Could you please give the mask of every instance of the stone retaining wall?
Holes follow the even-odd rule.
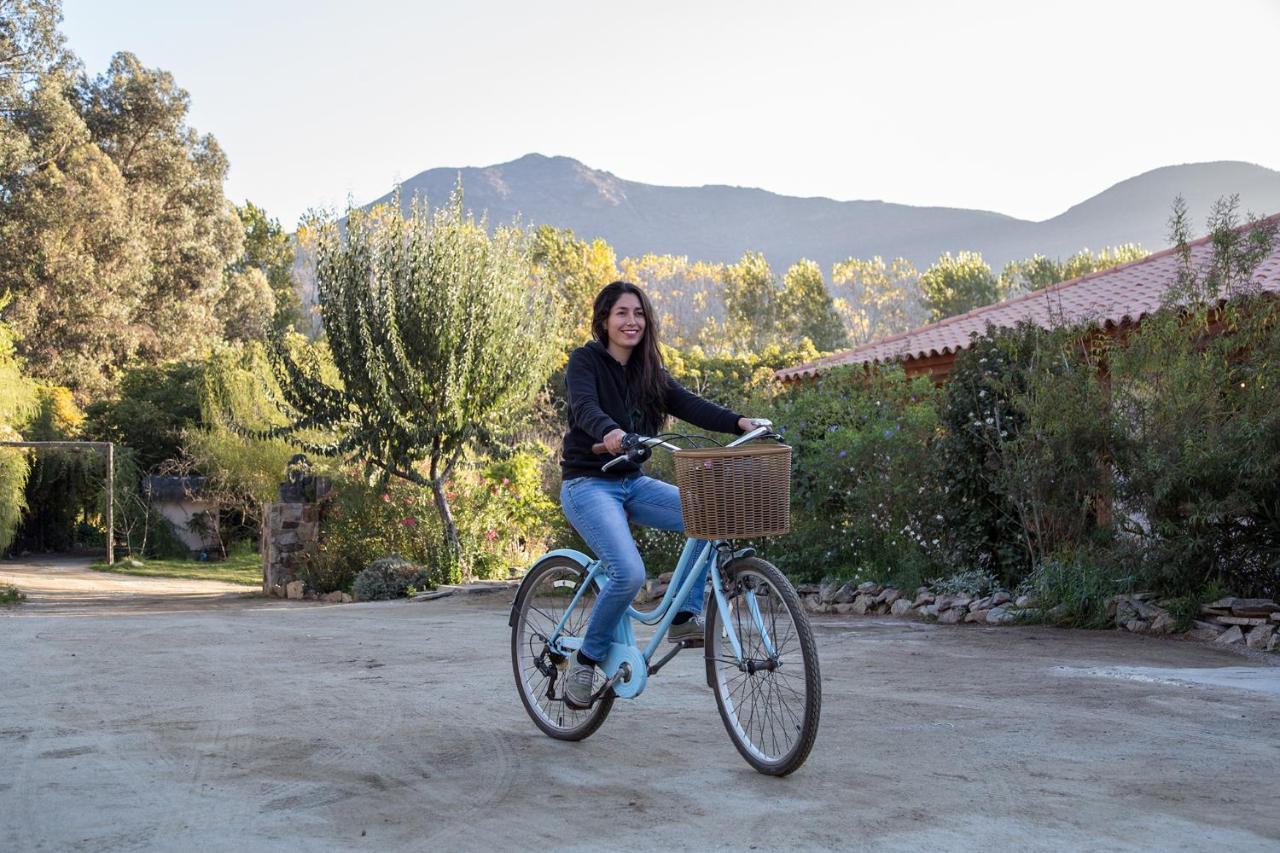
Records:
[[[890,615],[949,624],[974,623],[997,625],[1034,622],[1059,623],[1066,615],[1060,607],[1043,612],[1030,597],[997,591],[987,596],[937,594],[923,586],[911,592],[871,582],[857,584],[828,582],[820,584],[799,584],[796,589],[807,612],[818,614]],[[1241,644],[1256,650],[1280,652],[1280,604],[1272,600],[1227,597],[1201,607],[1201,616],[1182,636],[1229,645]],[[1112,596],[1106,603],[1106,619],[1119,629],[1135,633],[1159,635],[1174,634],[1177,620],[1152,592]],[[639,603],[658,601],[665,593],[673,575],[669,571],[648,580],[636,598]]]
[[[929,620],[945,624],[974,623],[1001,625],[1022,622],[1058,622],[1066,615],[1058,607],[1042,612],[1028,596],[1016,597],[1002,590],[981,598],[966,594],[939,595],[922,586],[912,594],[872,582],[850,583],[801,584],[797,588],[806,609],[812,613],[863,614],[885,614]],[[1280,651],[1280,604],[1268,599],[1247,599],[1230,597],[1202,606],[1201,617],[1184,636],[1228,644],[1242,644],[1257,650]],[[1112,596],[1106,603],[1106,618],[1118,628],[1135,633],[1162,635],[1175,633],[1176,619],[1151,592]]]

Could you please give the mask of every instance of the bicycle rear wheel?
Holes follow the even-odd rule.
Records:
[[[739,753],[758,771],[768,775],[786,776],[804,763],[816,739],[821,707],[821,681],[813,631],[792,585],[774,565],[754,557],[734,560],[721,570],[729,612],[721,613],[718,604],[707,613],[705,638],[708,680],[713,689],[722,720]],[[737,661],[724,624],[731,625],[742,647],[743,662]]]
[[[574,710],[563,702],[563,690],[570,659],[549,650],[547,639],[563,616],[579,586],[587,580],[587,573],[576,561],[563,557],[553,557],[540,562],[524,581],[527,588],[512,625],[512,663],[517,688],[525,708],[537,726],[552,738],[575,741],[585,739],[597,730],[611,710],[615,697],[611,690],[587,710]],[[580,637],[584,635],[595,601],[596,589],[588,589],[566,619],[564,635]],[[595,690],[604,680],[597,669]]]

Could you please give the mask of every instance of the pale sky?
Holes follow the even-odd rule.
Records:
[[[1280,111],[1275,105],[1280,45],[1280,0],[1059,0],[851,0],[847,2],[666,2],[421,2],[298,0],[64,0],[63,32],[91,75],[104,71],[114,51],[132,50],[146,66],[168,69],[192,98],[191,125],[216,137],[231,159],[227,196],[258,203],[290,229],[305,208],[367,202],[426,168],[494,165],[532,152],[570,156],[625,179],[668,185],[732,184],[797,195],[987,209],[1036,220],[1049,217],[1127,177],[1159,166],[1211,160],[1243,160],[1280,170]]]

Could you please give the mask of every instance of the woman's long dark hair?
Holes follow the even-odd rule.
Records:
[[[647,431],[656,431],[666,417],[665,396],[667,381],[659,345],[659,326],[658,319],[646,294],[633,283],[622,281],[614,281],[602,289],[594,300],[592,320],[592,333],[597,342],[608,347],[607,320],[616,302],[623,295],[629,293],[638,297],[645,319],[645,330],[638,345],[634,348],[625,368],[628,390],[632,403],[639,408],[644,424],[635,427]]]

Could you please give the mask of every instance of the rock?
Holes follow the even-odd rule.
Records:
[[[869,596],[861,595],[855,598],[854,602],[850,605],[852,613],[859,615],[865,615],[872,599]]]
[[[800,583],[802,584],[797,584],[795,588],[797,593],[802,596],[814,595],[820,591],[820,585],[813,583]]]
[[[917,609],[917,612],[921,614],[921,616],[927,619],[932,618],[936,618],[938,615],[937,605],[933,604],[928,604]]]
[[[1134,619],[1138,618],[1138,613],[1133,601],[1126,597],[1120,599],[1116,602],[1115,611],[1114,622],[1117,627],[1123,626]]]
[[[1049,610],[1046,614],[1046,621],[1056,624],[1066,621],[1069,615],[1068,607],[1064,604],[1058,604]]]
[[[1276,622],[1280,622],[1280,612],[1270,614],[1270,620]]]
[[[993,606],[992,601],[990,596],[986,596],[972,601],[968,606],[970,611],[988,610]]]
[[[966,610],[972,601],[972,597],[967,595],[962,595],[955,597],[952,601],[952,608],[955,609]]]
[[[1239,600],[1243,600],[1235,597],[1225,597],[1214,602],[1203,605],[1206,607],[1217,609],[1231,610],[1232,606]]]
[[[1023,622],[1038,621],[1041,619],[1041,609],[1037,607],[1026,607],[1015,611],[1018,620]]]
[[[1269,620],[1266,618],[1258,618],[1231,616],[1217,616],[1212,618],[1212,621],[1222,625],[1233,625],[1245,627],[1251,627],[1265,625]]]
[[[1007,592],[999,591],[992,596],[992,602],[993,606],[998,607],[1011,601],[1012,597]]]
[[[1233,626],[1216,638],[1214,642],[1228,645],[1241,643],[1244,639],[1244,635],[1239,626]]]
[[[286,586],[286,595],[287,599],[300,600],[303,598],[305,590],[305,582],[300,580],[289,582]]]
[[[924,591],[918,592],[913,602],[913,606],[920,606],[932,604],[935,600],[934,594],[926,590]]]
[[[802,599],[802,602],[805,610],[811,613],[819,613],[822,605],[818,597],[815,595],[813,596],[807,596]]]
[[[1224,629],[1220,626],[1207,622],[1197,620],[1193,622],[1193,627],[1188,631],[1186,635],[1189,639],[1209,641],[1214,640],[1223,633]]]
[[[1202,605],[1200,609],[1200,614],[1204,616],[1228,616],[1232,614],[1229,608],[1217,608],[1206,605]]]
[[[894,588],[885,588],[876,598],[876,604],[883,604],[892,605],[902,598],[902,592]]]
[[[985,624],[990,609],[982,609],[976,610],[970,609],[965,619],[966,622],[978,623]]]
[[[1152,620],[1150,627],[1151,633],[1161,635],[1171,633],[1174,629],[1176,624],[1176,620],[1170,613],[1162,610],[1158,616]]]
[[[936,612],[940,614],[948,610],[952,607],[953,599],[949,596],[942,596],[935,600],[934,605]]]
[[[1275,628],[1268,624],[1253,627],[1249,632],[1246,638],[1246,644],[1250,649],[1265,650],[1268,644],[1275,632]]]
[[[1267,645],[1266,651],[1270,652],[1280,650],[1280,631],[1273,633]]]
[[[657,579],[662,585],[668,585],[671,581],[675,573],[667,571],[660,574]]]
[[[350,594],[343,592],[341,595],[341,603],[351,603],[355,600]]]
[[[142,561],[135,558],[129,557],[125,562],[129,567],[134,568],[140,568],[145,565]]]
[[[343,598],[343,593],[340,591],[335,591],[324,594],[321,598],[322,601],[329,603],[341,603]]]
[[[857,593],[851,581],[841,586],[834,594],[832,599],[832,603],[837,604],[845,604],[853,602]]]
[[[1029,595],[1021,595],[1016,598],[1015,605],[1020,608],[1026,608],[1032,606],[1035,601],[1033,597]]]
[[[850,602],[845,602],[832,605],[834,612],[844,615],[854,612],[856,605]]]
[[[986,619],[987,624],[996,625],[1006,625],[1012,623],[1015,619],[1014,615],[1006,608],[1001,606],[997,606],[988,612]]]
[[[1242,617],[1258,617],[1267,618],[1272,614],[1280,611],[1280,606],[1270,599],[1238,599],[1230,607],[1233,616]]]
[[[857,589],[857,593],[861,594],[874,596],[879,594],[884,589],[881,585],[872,581],[868,581],[858,585]]]
[[[940,624],[957,624],[961,622],[967,614],[967,611],[961,608],[953,607],[941,613],[938,620]]]
[[[890,611],[892,615],[900,616],[909,613],[912,609],[912,605],[910,601],[904,598],[900,598],[892,602]]]
[[[842,586],[833,579],[824,579],[820,585],[818,596],[821,604],[830,604],[833,600],[836,593]]]
[[[1153,620],[1159,616],[1164,611],[1134,596],[1133,602],[1133,606],[1137,613],[1139,618],[1146,620]]]
[[[1147,633],[1150,627],[1150,623],[1141,619],[1132,619],[1125,623],[1124,628],[1132,633]]]

